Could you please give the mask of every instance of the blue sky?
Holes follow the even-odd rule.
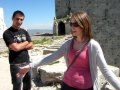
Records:
[[[4,10],[4,19],[7,26],[8,27],[10,27],[12,25],[12,21],[11,18],[14,11],[19,10],[23,11],[25,13],[25,17],[22,27],[29,29],[52,29],[53,21],[53,20],[55,16],[55,0],[1,0],[0,3],[0,8],[3,8]]]

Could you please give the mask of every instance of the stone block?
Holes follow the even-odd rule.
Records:
[[[45,55],[51,53],[52,53],[58,49],[44,49],[43,51],[43,55]]]

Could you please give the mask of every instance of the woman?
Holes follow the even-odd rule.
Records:
[[[86,12],[82,11],[84,12],[77,12],[72,15],[70,21],[71,31],[73,38],[64,43],[56,52],[42,59],[39,58],[39,59],[34,62],[33,62],[26,66],[21,68],[20,72],[16,75],[19,76],[17,77],[22,76],[31,68],[47,64],[58,59],[64,55],[68,68],[64,75],[63,80],[62,87],[61,85],[61,90],[100,90],[100,88],[98,84],[97,73],[97,67],[99,67],[102,73],[109,82],[118,90],[120,90],[120,84],[116,77],[109,69],[106,62],[101,48],[98,42],[96,41],[92,38],[91,27],[91,23],[89,17]]]

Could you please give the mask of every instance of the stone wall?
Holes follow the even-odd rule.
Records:
[[[119,67],[120,67],[120,40],[120,18],[119,20],[120,12],[120,0],[56,0],[55,2],[56,14],[56,18],[61,18],[68,15],[66,14],[69,14],[77,11],[81,11],[83,10],[87,12],[90,16],[93,26],[93,30],[94,38],[100,43],[106,58],[108,64],[115,65]]]
[[[4,38],[2,36],[5,29],[6,31],[6,27],[7,28],[5,23],[4,20],[4,13],[3,8],[0,8],[0,38]]]

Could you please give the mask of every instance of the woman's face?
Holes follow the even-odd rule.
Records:
[[[77,37],[81,37],[82,35],[82,31],[84,31],[80,28],[79,24],[74,20],[76,19],[71,18],[70,25],[71,29],[71,33],[73,36],[74,38],[74,36]]]

